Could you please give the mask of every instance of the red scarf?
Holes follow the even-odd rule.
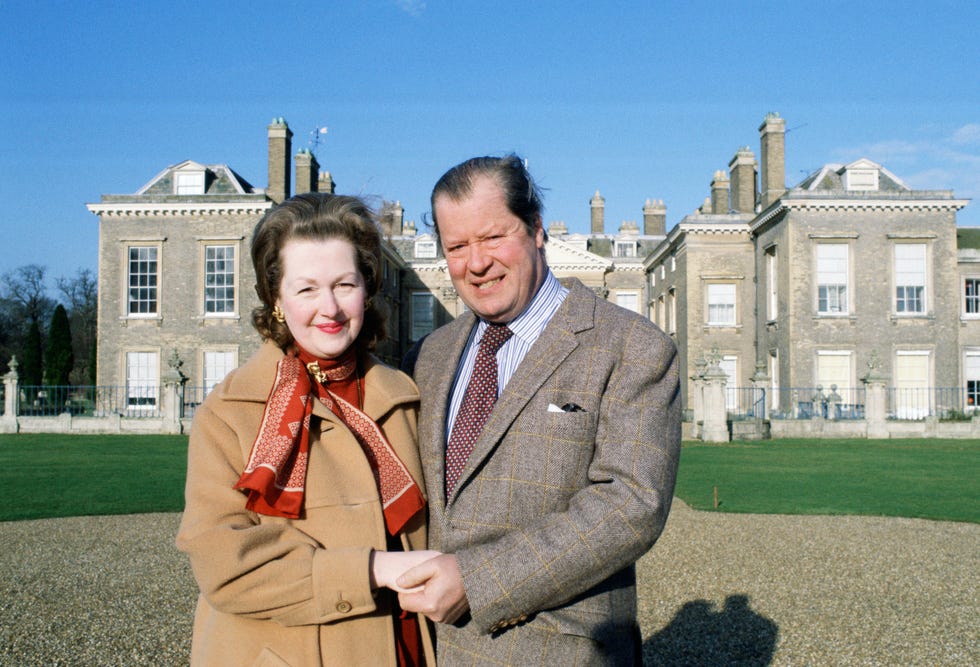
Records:
[[[360,397],[363,392],[363,380],[356,371],[358,359],[352,350],[338,359],[320,361],[300,348],[298,357],[288,353],[278,364],[276,378],[266,404],[264,415],[247,464],[234,488],[248,491],[247,509],[262,514],[298,519],[302,509],[309,452],[309,430],[314,400],[319,400],[333,411],[352,431],[370,462],[381,497],[386,527],[390,535],[395,535],[425,505],[421,491],[375,421],[361,410]]]

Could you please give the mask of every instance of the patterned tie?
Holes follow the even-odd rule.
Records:
[[[446,451],[445,484],[447,496],[451,494],[480,434],[497,398],[498,374],[496,355],[499,349],[514,333],[506,326],[489,324],[480,342],[472,374],[450,435]]]

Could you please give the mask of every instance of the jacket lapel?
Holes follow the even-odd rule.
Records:
[[[576,333],[590,329],[594,326],[595,297],[578,280],[565,285],[570,287],[570,292],[547,326],[521,362],[496,403],[467,462],[451,497],[447,499],[447,505],[451,503],[475,471],[492,452],[521,412],[540,389],[578,345]],[[441,423],[445,424],[445,399]],[[441,396],[448,396],[448,389]]]

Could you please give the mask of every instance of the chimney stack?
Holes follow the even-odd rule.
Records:
[[[335,194],[335,184],[329,171],[319,172],[318,185],[318,192],[321,192],[331,194]]]
[[[604,199],[597,190],[590,202],[591,212],[591,234],[604,234]]]
[[[385,202],[382,207],[380,217],[379,215],[382,232],[385,236],[399,236],[403,234],[404,211],[400,204],[400,200],[393,203]]]
[[[714,175],[711,185],[711,214],[727,214],[729,211],[729,179],[723,170],[717,170]]]
[[[647,199],[643,209],[644,223],[644,234],[650,236],[665,236],[666,232],[666,208],[662,200],[653,200]]]
[[[300,149],[295,158],[295,194],[299,194],[318,191],[318,182],[317,177],[319,166],[315,156],[309,149]]]
[[[766,117],[764,122],[759,128],[761,140],[761,208],[765,209],[785,193],[785,122],[776,112],[770,112]]]
[[[268,185],[266,193],[276,204],[280,203],[290,195],[290,159],[292,134],[283,118],[279,117],[274,119],[268,127]]]
[[[756,161],[750,148],[746,146],[738,150],[729,164],[729,168],[731,183],[730,191],[731,203],[731,208],[741,213],[754,213],[755,209],[756,189]]]

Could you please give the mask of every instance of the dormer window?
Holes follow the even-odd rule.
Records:
[[[618,258],[628,258],[637,256],[637,243],[634,241],[615,241],[615,256]]]
[[[175,173],[174,185],[176,195],[201,195],[205,193],[205,173],[202,171],[179,171]]]
[[[419,238],[414,245],[414,256],[418,259],[422,259],[437,258],[437,249],[436,242],[431,239]]]
[[[846,190],[851,191],[875,191],[879,189],[878,181],[879,173],[877,169],[858,168],[845,170],[843,176],[843,183]]]

